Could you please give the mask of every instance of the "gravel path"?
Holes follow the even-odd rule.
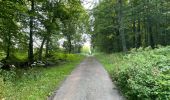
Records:
[[[106,71],[98,61],[93,57],[88,57],[78,66],[64,82],[60,88],[56,92],[56,94],[49,100],[123,100],[122,98],[116,89],[116,88],[113,84]]]

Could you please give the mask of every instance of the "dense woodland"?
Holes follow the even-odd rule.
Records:
[[[86,11],[82,5],[80,0],[67,0],[69,1],[61,0],[0,0],[0,45],[1,55],[5,55],[2,61],[4,63],[10,63],[15,57],[16,53],[22,53],[28,57],[24,61],[29,65],[38,60],[40,61],[44,58],[45,59],[49,58],[52,51],[59,51],[59,43],[57,43],[59,39],[65,39],[63,46],[64,52],[69,53],[80,53],[80,49],[82,45],[83,41],[82,36],[83,32],[85,32],[87,28],[88,19],[88,15]]]
[[[119,89],[127,100],[170,100],[170,46],[169,48],[170,42],[170,0],[99,0],[99,2],[92,11],[94,21],[91,22],[92,28],[92,47],[97,51],[103,52],[98,54],[96,58],[100,60],[107,70],[112,78],[113,82],[117,85]]]
[[[170,1],[168,0],[100,0],[96,7],[95,7],[92,12],[95,20],[93,24],[94,28],[92,39],[93,47],[101,51],[108,52],[115,52],[126,51],[131,48],[147,47],[150,46],[153,48],[157,48],[157,45],[161,45],[165,46],[170,44]]]

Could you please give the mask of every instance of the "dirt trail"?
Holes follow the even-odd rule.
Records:
[[[93,57],[88,57],[77,67],[65,81],[56,93],[50,100],[123,100],[121,96],[118,92],[116,88],[112,83],[111,79],[109,77],[107,72],[106,71],[98,61]]]

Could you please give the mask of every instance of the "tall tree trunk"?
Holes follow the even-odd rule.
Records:
[[[9,59],[10,57],[10,53],[11,41],[11,35],[9,30],[7,41],[8,44],[7,45],[6,55],[6,59]]]
[[[68,43],[69,49],[69,53],[71,53],[72,49],[71,37],[72,36],[68,35]]]
[[[136,35],[136,48],[139,48],[141,45],[141,31],[140,33],[141,29],[140,26],[141,28],[140,23],[140,18],[138,18],[138,22]]]
[[[166,29],[165,28],[164,37],[164,46],[168,45],[169,44],[168,41],[169,43],[168,39],[169,41],[167,34],[168,34],[168,30]],[[168,25],[168,19],[167,21],[168,17],[168,14],[166,14],[165,19],[165,27],[169,26]]]
[[[135,18],[133,22],[133,26],[132,30],[134,35],[133,38],[133,46],[136,47],[136,23]]]
[[[133,8],[132,12],[132,16],[134,16],[132,19],[132,27],[133,39],[132,44],[134,49],[135,47],[136,49],[136,17],[134,7],[135,9],[135,1],[132,1],[131,6],[132,10]]]
[[[33,51],[33,26],[34,28],[33,23],[33,17],[32,12],[33,14],[35,10],[34,5],[34,0],[31,0],[31,4],[30,17],[30,24],[29,22],[30,28],[29,41],[29,47],[28,54],[28,58],[30,63],[33,63],[34,58]]]
[[[123,50],[125,52],[127,52],[126,42],[125,38],[124,29],[123,22],[123,18],[122,5],[123,5],[122,0],[118,0],[119,10],[118,14],[119,26],[119,32],[121,37]]]
[[[149,26],[149,43],[152,48],[155,48],[155,43],[154,42],[152,30],[152,26]]]
[[[46,44],[46,55],[45,53],[46,59],[49,55],[49,40],[50,42],[49,37],[47,37]]]
[[[44,46],[46,39],[46,37],[44,37],[39,50],[39,59],[41,62],[42,58],[43,46]]]
[[[148,12],[148,4],[147,6],[148,2],[149,1],[144,0],[143,2],[145,7],[146,6],[144,9],[144,12],[147,14],[143,17],[143,21],[144,27],[143,25],[144,33],[144,42],[143,43],[144,47],[147,47],[148,45],[148,18],[147,20]]]
[[[49,49],[50,37],[52,36],[52,32],[53,28],[52,30],[50,25],[50,28],[48,25],[47,29],[46,27],[48,35],[44,38],[46,38],[46,50],[45,57],[48,58],[49,56]],[[52,26],[53,23],[55,23],[55,17],[52,15],[53,14],[49,12],[49,22]],[[52,12],[52,4],[50,2],[50,8],[51,6],[50,11]]]
[[[150,45],[153,49],[155,46],[155,45],[153,37],[153,34],[152,31],[153,33],[152,28],[151,24],[152,26],[151,22],[151,18],[148,16],[147,15],[147,19],[148,33],[148,41],[149,47]]]

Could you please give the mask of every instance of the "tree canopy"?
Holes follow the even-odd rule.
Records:
[[[170,25],[169,19],[170,21],[170,2],[167,0],[100,0],[100,1],[97,5],[93,10],[93,14],[95,21],[93,22],[94,26],[94,30],[92,33],[92,41],[95,48],[101,51],[109,52],[113,52],[126,51],[127,49],[151,46],[153,48],[157,47],[157,45],[163,45],[165,46],[170,44],[170,33],[169,35],[170,31],[169,27]]]
[[[71,53],[72,52],[78,52],[81,50],[75,49],[81,47],[83,41],[81,39],[81,35],[85,31],[81,31],[87,29],[88,14],[84,7],[82,5],[80,0],[67,0],[69,1],[61,0],[7,0],[0,0],[0,34],[1,50],[2,50],[7,53],[6,54],[6,59],[11,59],[9,58],[13,56],[13,52],[16,50],[28,51],[28,60],[31,64],[35,59],[37,59],[41,60],[42,58],[43,51],[45,48],[46,57],[48,57],[51,51],[57,48],[58,44],[57,45],[57,40],[65,38],[65,43],[67,43],[68,44],[64,46],[66,51],[67,52]],[[34,45],[36,44],[37,46]]]

